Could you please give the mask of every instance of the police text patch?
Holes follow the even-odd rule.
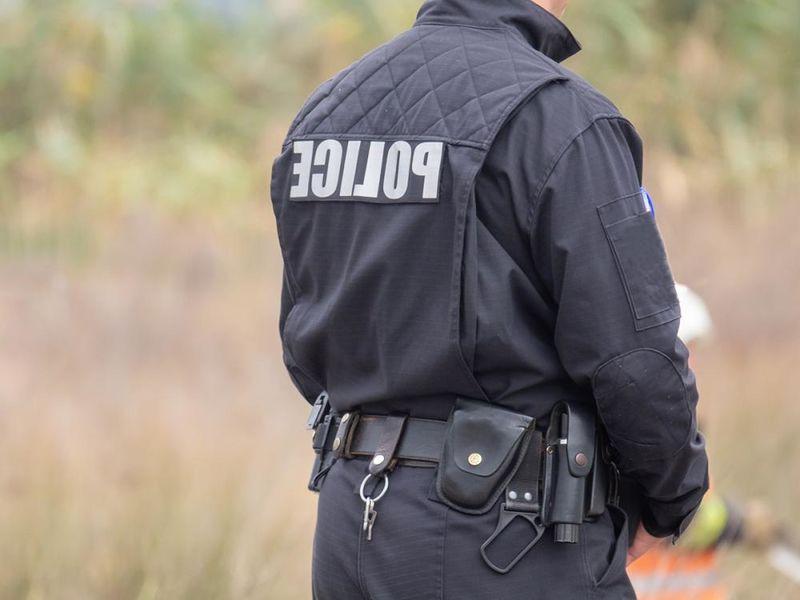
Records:
[[[346,140],[327,139],[323,140],[299,140],[293,142],[291,201],[354,201],[380,203],[436,203],[439,199],[439,185],[443,159],[444,143],[439,141],[369,140]]]

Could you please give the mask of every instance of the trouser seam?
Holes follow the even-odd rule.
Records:
[[[595,580],[590,567],[587,553],[588,549],[587,549],[585,525],[581,525],[580,543],[581,549],[581,556],[586,583],[586,599],[590,600],[594,597],[594,593],[596,589]]]
[[[447,507],[443,507],[444,511],[444,517],[442,538],[440,550],[440,581],[439,600],[445,600],[445,568],[446,562],[445,558],[446,554],[446,542],[448,527],[448,519],[450,511]]]

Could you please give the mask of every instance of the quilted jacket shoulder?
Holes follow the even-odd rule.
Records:
[[[526,97],[547,83],[568,78],[569,74],[504,28],[480,28],[468,26],[428,24],[416,26],[368,54],[321,86],[312,95],[292,125],[287,139],[320,135],[435,137],[455,143],[487,147],[512,110]]]

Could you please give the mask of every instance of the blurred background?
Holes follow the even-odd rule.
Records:
[[[277,334],[280,258],[268,191],[269,170],[295,109],[312,89],[368,49],[410,25],[420,0],[0,0],[0,599],[307,599],[315,498],[304,489],[312,455],[303,425],[307,409],[284,373]],[[791,521],[800,502],[800,401],[796,379],[800,366],[800,205],[800,4],[795,0],[633,0],[622,2],[574,1],[565,18],[586,50],[567,64],[612,98],[638,127],[646,143],[646,176],[677,279],[690,285],[708,301],[715,323],[714,337],[694,353],[717,488],[733,497],[765,497],[773,514]],[[728,553],[724,567],[737,599],[800,598],[800,592],[750,552]]]

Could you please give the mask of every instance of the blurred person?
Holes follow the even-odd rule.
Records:
[[[686,348],[677,337],[680,309],[650,198],[642,187],[642,144],[633,127],[608,100],[560,64],[581,47],[560,19],[567,2],[518,0],[430,0],[423,5],[414,26],[333,77],[314,92],[294,120],[273,169],[271,192],[285,264],[280,328],[286,366],[301,395],[313,405],[309,420],[316,457],[309,488],[320,492],[313,556],[312,593],[317,600],[457,598],[635,598],[625,565],[666,537],[678,538],[689,523],[708,485],[705,443],[696,426],[697,391]]]
[[[743,545],[762,551],[767,549],[780,538],[780,527],[761,501],[751,501],[743,507],[713,490],[704,497],[692,526],[677,546],[662,542],[640,560],[630,566],[629,573],[639,600],[725,600],[730,596],[719,569],[719,550],[732,545]],[[713,324],[709,310],[700,296],[684,285],[676,285],[682,316],[678,335],[690,349],[710,336]]]

